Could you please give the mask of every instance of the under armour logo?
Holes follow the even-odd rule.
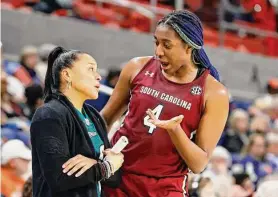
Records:
[[[202,92],[202,88],[199,86],[193,86],[191,89],[191,94],[196,95],[200,95]]]
[[[151,77],[155,76],[154,75],[154,73],[152,72],[146,71],[145,73],[146,77],[148,75]]]

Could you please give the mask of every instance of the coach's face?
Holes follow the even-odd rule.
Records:
[[[72,88],[74,88],[76,92],[82,94],[80,95],[86,98],[84,99],[97,99],[99,90],[101,77],[99,73],[97,71],[97,64],[94,58],[87,54],[80,54],[78,58],[75,62],[71,70]]]
[[[160,60],[161,64],[161,68],[167,73],[169,74],[177,72],[180,68],[188,64],[191,60],[191,56],[192,48],[187,45],[183,41],[179,36],[172,28],[167,25],[158,25],[154,34],[155,48],[155,53],[156,57]]]

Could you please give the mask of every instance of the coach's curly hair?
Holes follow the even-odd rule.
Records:
[[[25,183],[24,184],[22,192],[22,197],[32,197],[32,177],[29,177]]]

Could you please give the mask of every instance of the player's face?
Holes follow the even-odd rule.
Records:
[[[99,73],[97,71],[97,64],[94,58],[87,54],[80,54],[79,57],[74,64],[71,70],[71,74],[72,86],[75,90],[87,99],[97,99],[99,90],[101,77]]]
[[[169,73],[173,73],[175,72],[187,63],[190,59],[191,53],[191,49],[189,49],[187,45],[183,42],[179,36],[173,29],[166,25],[158,25],[154,34],[155,46],[155,54],[159,59],[161,63],[161,67],[165,72]]]

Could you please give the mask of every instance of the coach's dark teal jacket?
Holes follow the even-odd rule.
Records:
[[[58,93],[52,95],[44,105],[38,109],[34,115],[31,126],[32,159],[33,177],[33,197],[97,197],[96,184],[97,182],[102,180],[103,178],[99,164],[94,165],[82,175],[77,178],[74,175],[70,176],[62,172],[62,165],[69,159],[79,154],[93,159],[98,160],[85,126],[78,117],[73,106],[66,97]],[[110,147],[107,137],[106,127],[104,121],[96,110],[88,105],[84,105],[84,109],[95,125],[100,136],[104,143],[105,149]],[[118,172],[108,180],[107,180],[102,183],[110,187],[117,187],[120,182],[120,173]]]

